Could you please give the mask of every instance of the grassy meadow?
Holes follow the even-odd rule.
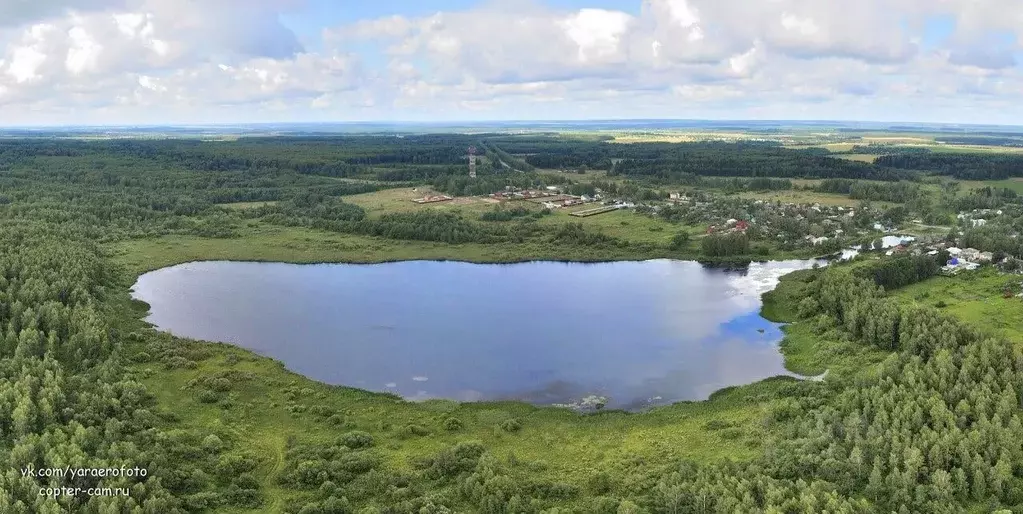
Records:
[[[902,300],[917,305],[936,307],[982,329],[991,331],[1023,345],[1023,300],[1015,295],[1023,291],[1023,276],[1003,274],[993,268],[987,267],[971,272],[963,272],[954,277],[938,277],[898,290],[894,294]],[[1006,290],[1010,293],[1010,297],[1005,297]]]

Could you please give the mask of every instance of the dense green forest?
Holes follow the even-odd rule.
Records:
[[[825,179],[814,189],[821,192],[844,194],[854,199],[874,201],[885,201],[899,203],[908,202],[918,197],[921,193],[919,184],[904,182],[884,183],[868,182],[845,179]]]
[[[875,162],[878,166],[911,170],[922,170],[938,174],[949,175],[961,180],[995,180],[1023,176],[1023,156],[1011,154],[987,153],[958,154],[950,153],[898,153],[878,157]]]
[[[639,254],[698,247],[710,257],[756,253],[755,232],[704,236],[696,246],[687,232],[669,233],[670,244],[644,247],[571,222],[547,226],[549,213],[512,209],[472,215],[434,211],[372,214],[346,197],[384,188],[378,173],[406,169],[401,186],[430,185],[453,194],[487,194],[512,185],[524,187],[557,182],[586,189],[588,185],[528,172],[489,170],[474,182],[443,167],[461,167],[462,150],[485,136],[439,136],[249,139],[241,142],[0,140],[0,483],[0,513],[112,512],[139,513],[278,511],[293,513],[576,513],[785,512],[951,512],[1023,509],[1022,357],[1019,349],[936,310],[904,306],[885,292],[933,276],[946,255],[896,258],[801,272],[786,278],[773,300],[799,316],[790,320],[852,353],[866,347],[888,355],[881,364],[817,381],[780,380],[753,387],[740,405],[763,443],[739,458],[684,459],[661,447],[657,458],[624,452],[565,478],[547,470],[550,465],[495,449],[530,428],[522,415],[469,416],[342,388],[316,390],[291,379],[270,383],[261,395],[285,395],[290,418],[270,421],[238,395],[253,383],[257,357],[211,345],[183,341],[145,327],[127,293],[136,276],[116,263],[111,244],[173,236],[218,241],[251,237],[255,230],[283,227],[391,241],[579,248],[583,251],[631,248]],[[915,195],[914,170],[908,173],[761,145],[750,145],[731,158],[728,146],[655,145],[631,148],[612,174],[646,176],[679,186],[701,175],[744,175],[741,181],[721,182],[744,190],[789,189],[788,177],[885,178],[890,184],[866,187],[847,182],[828,182],[827,188],[876,200]],[[572,156],[548,162],[599,166],[613,157],[607,143],[551,143],[549,139],[488,136],[501,153]],[[963,230],[965,244],[1015,255],[1023,254],[1009,223]],[[607,434],[660,415],[600,412],[557,418],[558,428],[619,420]],[[290,429],[282,439],[283,457],[272,462],[273,448],[253,445],[245,434],[278,420]],[[41,476],[23,469],[145,468],[145,476]],[[130,496],[40,496],[39,487],[129,487]],[[1016,200],[994,187],[964,196],[973,206]],[[725,444],[739,429],[714,419],[702,425]],[[778,215],[776,223],[801,236],[815,221]],[[394,459],[395,440],[418,451],[415,459]],[[196,417],[168,408],[168,397],[199,410]],[[294,426],[317,426],[316,438],[295,437]],[[486,430],[462,437],[478,419],[486,419]],[[270,202],[240,210],[220,204],[243,202]],[[665,209],[659,218],[686,217],[688,211]],[[593,188],[640,187],[609,180]],[[570,443],[541,433],[551,448]],[[417,175],[420,166],[443,171]],[[502,412],[527,412],[514,404]]]

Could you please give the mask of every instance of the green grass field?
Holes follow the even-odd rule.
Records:
[[[859,205],[862,201],[853,199],[845,195],[802,190],[789,190],[787,191],[752,192],[737,193],[736,196],[755,200],[772,201],[770,202],[778,201],[784,203],[809,204],[817,203],[823,206],[841,206],[854,207]],[[894,205],[887,202],[871,202],[876,206],[880,207],[890,205]]]
[[[675,234],[682,230],[695,234],[702,233],[700,227],[684,227],[676,225],[661,219],[627,210],[619,210],[586,217],[571,216],[570,213],[581,210],[591,209],[598,205],[590,204],[555,210],[551,215],[540,219],[539,223],[553,227],[565,223],[580,223],[586,228],[614,237],[631,242],[667,245]]]
[[[1019,153],[1023,152],[1023,148],[1018,147],[996,146],[974,145],[930,144],[932,145],[923,145],[934,152],[959,153]]]
[[[1023,178],[1010,178],[1010,179],[991,181],[959,181],[964,189],[977,189],[986,187],[999,188],[1007,188],[1019,193],[1023,194]]]
[[[843,154],[837,156],[843,159],[856,161],[868,163],[873,163],[877,156],[870,154]]]
[[[936,277],[897,291],[895,295],[904,301],[919,305],[936,307],[984,330],[989,330],[1023,345],[1023,300],[1014,296],[1021,292],[1021,284],[1023,276],[1003,274],[992,268],[988,267],[972,272],[964,272],[954,277]],[[1010,290],[1013,296],[1005,299],[1002,295],[1006,289]]]
[[[666,250],[661,253],[620,248],[563,247],[540,243],[506,244],[450,244],[415,241],[404,241],[326,232],[298,227],[281,227],[253,222],[242,230],[239,238],[207,238],[195,236],[168,236],[119,242],[106,247],[116,261],[129,270],[139,272],[156,269],[177,263],[202,260],[227,260],[310,263],[331,262],[369,263],[408,260],[452,260],[500,263],[533,260],[563,260],[586,261],[635,260],[674,256]]]
[[[424,204],[418,204],[412,201],[430,195],[437,195],[441,194],[427,187],[415,187],[387,189],[369,193],[347,196],[343,197],[344,201],[353,203],[363,208],[370,217],[377,217],[383,214],[395,212],[409,212],[426,209],[459,212],[477,215],[496,208],[497,202],[489,199],[473,197],[461,197],[448,201]]]

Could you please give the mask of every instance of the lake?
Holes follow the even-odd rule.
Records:
[[[543,262],[502,265],[485,265],[456,262],[415,261],[368,265],[334,264],[304,265],[217,261],[182,264],[141,275],[134,287],[133,296],[151,305],[150,323],[181,337],[232,343],[282,361],[289,369],[318,381],[398,394],[410,399],[446,398],[464,401],[514,399],[540,404],[578,405],[591,397],[605,397],[608,407],[636,409],[683,400],[699,400],[724,387],[751,383],[771,376],[787,375],[778,346],[782,334],[778,325],[759,317],[760,295],[774,287],[781,275],[819,263],[813,260],[754,263],[742,269],[718,269],[687,261],[656,260],[591,264]]]

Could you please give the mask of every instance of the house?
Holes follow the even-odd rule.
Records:
[[[673,192],[669,193],[669,199],[674,200],[678,200],[681,198],[681,194],[677,192]]]
[[[980,227],[985,225],[987,220],[983,219],[972,219],[971,222],[973,227]]]
[[[961,259],[970,262],[975,262],[980,255],[980,251],[976,249],[972,248],[968,248],[962,250],[960,255]]]
[[[749,226],[747,222],[745,221],[739,220],[735,225],[735,229],[739,231],[745,231],[747,230]]]
[[[962,255],[962,249],[955,247],[951,247],[947,249],[948,252],[951,257],[958,257]]]
[[[548,186],[547,185],[546,190],[551,191],[558,191],[558,187],[556,186]]]
[[[727,226],[728,225],[731,226],[736,224],[737,222],[737,220],[733,218],[731,218],[726,221]]]
[[[963,261],[956,258],[951,258],[947,263],[942,269],[948,272],[955,273],[961,270],[973,270],[978,268],[979,264],[976,263]]]

